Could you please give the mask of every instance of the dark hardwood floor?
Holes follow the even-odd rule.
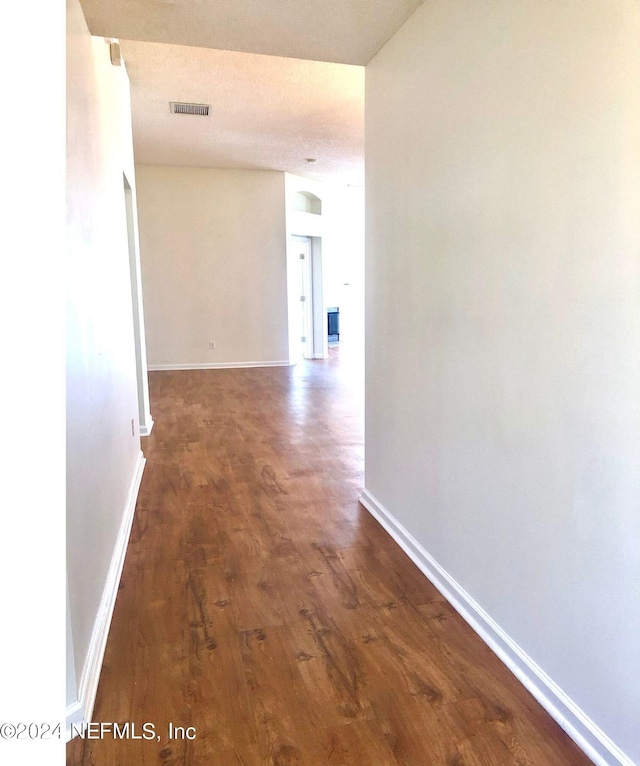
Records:
[[[344,347],[332,350],[332,360],[308,362],[292,368],[152,372],[149,377],[155,430],[142,442],[147,461],[92,720],[102,722],[133,722],[139,735],[144,723],[153,723],[159,739],[76,739],[67,746],[67,763],[74,766],[308,765],[365,766],[558,766],[590,763],[357,501],[363,480],[362,379]],[[167,724],[195,728],[195,739],[168,739]]]

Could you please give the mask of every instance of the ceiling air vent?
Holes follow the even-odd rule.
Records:
[[[170,107],[171,113],[178,114],[209,116],[210,105],[189,103],[174,102],[170,102]]]

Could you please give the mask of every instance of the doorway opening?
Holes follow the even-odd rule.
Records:
[[[290,363],[294,364],[303,358],[329,360],[341,346],[343,360],[355,366],[364,364],[364,188],[354,186],[344,187],[286,174],[285,178],[286,200],[286,237]],[[309,258],[300,247],[312,249]],[[307,263],[307,273],[302,271],[301,263]]]

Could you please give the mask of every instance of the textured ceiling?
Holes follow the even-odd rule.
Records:
[[[364,67],[154,43],[122,41],[122,51],[131,81],[134,143],[136,163],[230,168],[253,168],[283,170],[316,179],[355,184],[363,184],[363,117]],[[169,101],[182,101],[211,104],[209,117],[171,114]],[[315,165],[306,164],[306,158],[317,158]]]
[[[273,169],[341,183],[362,184],[364,176],[364,66],[423,0],[80,0],[92,35],[121,39],[124,58],[131,82],[135,162],[152,164]],[[210,117],[174,115],[169,112],[170,100],[212,104]],[[306,164],[305,158],[317,158],[315,165]]]

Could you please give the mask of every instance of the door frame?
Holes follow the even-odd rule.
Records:
[[[126,218],[133,322],[137,387],[139,428],[140,436],[148,436],[151,432],[154,423],[150,411],[145,331],[142,291],[141,269],[139,247],[137,214],[135,192],[125,173],[123,173],[124,198]]]
[[[313,359],[314,321],[313,266],[313,251],[311,237],[294,234],[291,238],[298,256],[299,291],[301,304],[299,315],[301,319],[300,332],[299,331],[303,359]]]
[[[290,235],[288,244],[289,260],[289,295],[290,309],[289,313],[290,329],[290,360],[293,364],[301,357],[309,359],[328,359],[328,350],[327,327],[323,294],[322,237],[298,233]],[[307,340],[302,354],[298,353],[301,335],[299,331],[300,303],[300,263],[299,244],[301,240],[308,244],[309,257],[307,268],[309,284],[307,306]]]

